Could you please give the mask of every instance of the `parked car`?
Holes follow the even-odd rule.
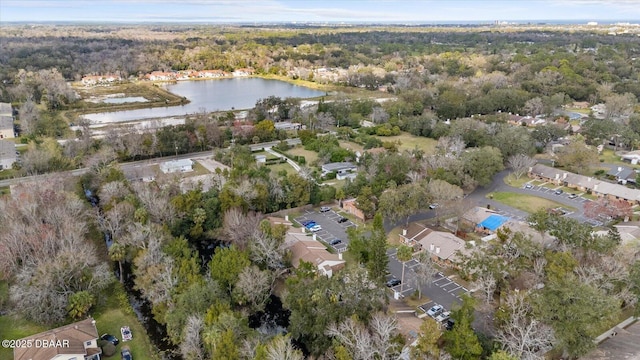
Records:
[[[317,223],[313,221],[311,221],[304,225],[307,229],[311,229],[313,227],[317,225]]]
[[[429,204],[429,209],[435,209],[439,207],[439,204],[435,203],[430,205]]]
[[[129,347],[124,347],[122,348],[121,353],[121,359],[124,360],[132,360],[132,356]]]
[[[530,189],[533,188],[533,185],[531,184],[527,184],[523,187],[526,189]]]
[[[322,230],[322,227],[319,225],[315,225],[309,228],[309,230],[313,232],[316,232]]]
[[[561,195],[563,192],[563,190],[561,189],[559,189],[555,191],[554,194],[557,195]]]
[[[578,195],[576,194],[571,194],[567,197],[570,199],[574,199],[578,197]]]
[[[100,339],[111,343],[115,346],[116,346],[119,344],[119,340],[115,336],[108,334],[103,334],[100,338]]]
[[[450,311],[445,311],[435,317],[435,319],[436,321],[441,323],[448,320],[450,317]]]
[[[435,305],[428,310],[427,311],[427,315],[431,317],[435,317],[441,313],[444,309],[443,306],[439,305]]]
[[[331,208],[326,206],[322,206],[320,209],[320,211],[321,213],[328,212],[332,209]]]
[[[341,243],[343,241],[340,239],[335,239],[331,241],[330,244],[331,245],[336,245]]]
[[[347,221],[348,221],[348,219],[344,217],[339,217],[341,218],[338,218],[337,222],[339,223],[343,223]]]
[[[452,330],[455,324],[455,321],[452,319],[448,319],[444,324],[446,330]]]
[[[401,284],[401,280],[397,279],[398,278],[393,278],[388,281],[387,280],[386,286],[389,287],[393,287]]]

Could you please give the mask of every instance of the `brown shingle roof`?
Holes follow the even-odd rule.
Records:
[[[14,360],[48,360],[62,354],[73,355],[87,355],[84,344],[88,341],[92,341],[97,339],[98,335],[94,320],[91,318],[50,330],[24,338],[20,340],[30,340],[34,346],[30,347],[18,347],[14,348]],[[68,346],[50,347],[36,346],[34,345],[39,342],[68,344]]]

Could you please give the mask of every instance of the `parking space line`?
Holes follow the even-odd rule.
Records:
[[[457,287],[450,290],[446,290],[450,293],[456,290],[461,288],[461,287],[459,284]]]

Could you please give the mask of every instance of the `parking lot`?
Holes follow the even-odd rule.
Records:
[[[443,306],[447,310],[451,310],[453,303],[462,303],[461,296],[469,291],[468,289],[441,273],[437,273],[431,283],[423,286],[422,291],[423,296],[432,300],[426,304],[438,304]],[[404,286],[399,285],[392,287],[393,290],[398,292],[402,289],[402,296],[408,296],[416,292],[414,279],[416,275],[412,269],[418,265],[417,260],[411,260],[406,263],[404,282]],[[387,279],[395,278],[402,279],[402,263],[396,259],[396,249],[390,249],[387,253],[389,257],[389,262],[388,266],[390,274]]]
[[[346,251],[348,244],[348,240],[346,232],[346,228],[357,226],[349,220],[339,224],[338,220],[342,217],[332,209],[330,211],[324,212],[320,212],[311,210],[307,210],[304,215],[301,216],[294,219],[297,223],[302,225],[303,221],[312,220],[322,227],[322,230],[315,232],[318,239],[324,242],[329,246],[333,248],[338,252]],[[335,245],[329,244],[335,239],[339,239],[342,241]]]

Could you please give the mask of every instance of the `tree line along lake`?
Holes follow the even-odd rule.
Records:
[[[258,78],[232,78],[228,79],[222,79],[195,81],[182,81],[164,85],[165,89],[179,96],[187,98],[190,102],[184,105],[110,112],[94,113],[83,115],[93,123],[115,123],[143,119],[162,118],[178,116],[200,112],[204,109],[208,112],[253,108],[258,100],[272,96],[284,98],[290,97],[297,98],[311,98],[325,95],[325,92],[291,84],[283,81]]]

